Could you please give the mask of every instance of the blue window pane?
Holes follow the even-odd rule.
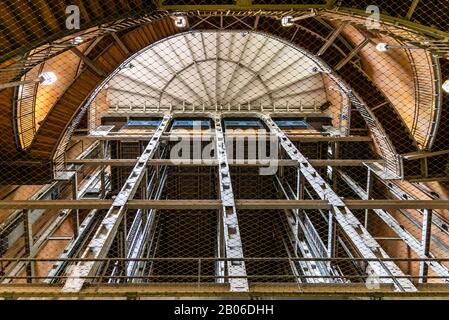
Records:
[[[225,127],[230,127],[228,128],[237,127],[256,128],[262,128],[262,124],[257,120],[225,120],[224,123],[225,123]]]
[[[127,126],[152,126],[156,127],[160,125],[161,121],[162,120],[130,120],[127,122]]]
[[[280,127],[288,127],[303,128],[307,128],[308,126],[306,122],[301,120],[275,120],[276,124]]]
[[[209,128],[210,126],[210,121],[209,119],[199,120],[179,119],[177,119],[173,121],[173,128],[182,127],[200,127],[205,128],[203,127]]]

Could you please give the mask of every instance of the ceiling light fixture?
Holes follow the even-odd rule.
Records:
[[[29,84],[33,84],[38,83],[44,85],[50,85],[57,81],[57,76],[52,72],[45,72],[41,74],[36,78],[22,81],[18,81],[0,84],[0,90],[13,87],[21,86]]]
[[[291,23],[292,16],[286,16],[282,17],[281,21],[281,25],[284,27],[289,27],[293,25],[292,21]]]
[[[43,85],[50,85],[56,82],[57,80],[57,76],[52,72],[43,72],[39,77],[39,82]]]
[[[176,27],[181,28],[185,28],[187,25],[187,18],[183,16],[175,16],[174,19],[175,22],[174,23]]]
[[[447,80],[443,83],[442,88],[444,91],[444,92],[449,93],[449,80]]]
[[[77,45],[81,44],[84,41],[82,37],[78,36],[74,38],[73,38],[71,42],[73,43],[71,44]]]
[[[389,47],[390,46],[386,43],[378,43],[376,46],[376,50],[380,52],[384,52],[388,51]]]
[[[412,45],[389,45],[391,44],[381,42],[376,45],[376,50],[380,52],[386,52],[391,49],[420,49],[419,47]]]

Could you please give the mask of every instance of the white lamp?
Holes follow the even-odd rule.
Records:
[[[57,76],[52,72],[43,72],[39,77],[39,82],[43,85],[50,85],[56,82],[57,78]]]
[[[447,80],[443,83],[442,88],[444,91],[444,92],[449,93],[449,80]]]
[[[378,43],[376,46],[376,50],[380,52],[385,52],[389,50],[390,49],[420,49],[419,47],[412,45],[392,45],[385,43]]]
[[[78,36],[73,39],[72,40],[72,44],[77,45],[81,44],[84,40],[83,39],[82,37]]]
[[[183,16],[175,16],[174,18],[175,22],[175,26],[179,28],[185,28],[187,25],[187,18]]]
[[[388,51],[389,47],[390,46],[386,43],[378,43],[376,46],[376,50],[380,52],[384,52]]]
[[[289,27],[293,25],[292,21],[291,23],[292,16],[286,16],[282,17],[281,21],[281,25],[284,27]]]
[[[57,76],[52,72],[46,72],[41,74],[37,77],[37,78],[29,80],[11,82],[7,83],[4,83],[0,84],[0,90],[2,90],[8,88],[26,85],[26,84],[39,83],[43,85],[50,85],[57,81]]]

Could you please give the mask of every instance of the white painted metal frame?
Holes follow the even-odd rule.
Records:
[[[126,207],[128,200],[132,199],[138,188],[145,174],[148,163],[155,153],[159,145],[162,135],[168,127],[171,116],[165,115],[159,126],[154,133],[153,136],[141,155],[124,185],[116,197],[113,203],[82,256],[82,258],[103,258],[107,253],[126,211]],[[100,264],[93,261],[78,263],[70,274],[63,290],[71,292],[72,291],[78,292],[82,287],[85,281],[85,277],[95,274]]]
[[[299,168],[302,174],[322,200],[327,200],[332,204],[334,217],[342,229],[353,243],[363,257],[369,259],[388,258],[387,254],[377,242],[369,233],[347,207],[344,202],[332,189],[328,184],[312,166],[285,134],[269,116],[263,115],[261,117],[264,121],[272,133],[277,135],[282,147],[291,159],[298,161]],[[383,263],[377,262],[369,262],[368,264],[379,278],[379,283],[394,283],[397,290],[402,291],[415,291],[417,290],[410,280],[408,280],[398,266],[393,262],[387,262]]]
[[[215,117],[215,132],[216,152],[219,168],[219,175],[220,193],[222,205],[223,225],[223,230],[226,258],[237,259],[242,259],[242,261],[231,261],[227,262],[227,267],[230,286],[230,291],[249,291],[248,281],[246,277],[246,267],[243,258],[243,252],[236,208],[234,198],[226,149],[226,144],[220,117]],[[243,278],[238,278],[240,276]]]
[[[401,224],[388,212],[386,210],[378,209],[372,209],[396,234],[418,255],[420,259],[430,259],[434,258],[431,254],[429,249],[430,239],[430,228],[428,229],[426,225],[423,226],[423,239],[424,246],[409,232],[403,228]],[[431,267],[433,271],[447,282],[449,282],[449,269],[440,262],[436,261],[432,261],[425,263],[425,264]],[[367,193],[362,188],[358,186],[356,182],[340,170],[339,172],[342,178],[355,193],[363,199],[367,199]],[[431,214],[429,215],[424,215],[424,224],[430,225],[431,223]],[[420,274],[425,271],[420,269]]]

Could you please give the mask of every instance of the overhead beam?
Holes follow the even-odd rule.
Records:
[[[305,142],[371,142],[372,138],[368,136],[345,136],[339,137],[318,135],[321,133],[316,133],[316,136],[295,134],[288,135],[291,141]],[[110,134],[105,135],[85,135],[73,136],[73,140],[100,140],[105,141],[109,140],[132,141],[145,141],[151,139],[151,135],[130,135]],[[170,134],[166,134],[160,139],[164,141],[188,138],[199,139],[213,138],[214,134],[205,133],[197,134],[180,134],[172,133]],[[256,139],[264,136],[250,133],[233,134],[227,133],[224,137],[239,137],[252,138]]]
[[[409,160],[415,160],[433,157],[449,154],[449,150],[443,150],[441,151],[431,152],[421,151],[405,154],[401,155],[404,159]]]
[[[33,231],[32,224],[30,218],[30,214],[29,210],[23,210],[22,215],[24,232],[25,240],[25,256],[30,257],[32,253],[33,243]],[[27,264],[26,262],[26,267],[27,283],[31,283],[34,281],[33,278],[35,275],[35,263],[33,262],[28,262]]]
[[[432,234],[432,211],[427,209],[423,213],[422,234],[421,246],[422,248],[422,255],[427,257],[430,256],[431,232]],[[427,283],[428,271],[429,265],[424,262],[420,262],[419,277],[420,275],[420,283]]]
[[[348,23],[349,22],[345,21],[341,23],[340,24],[330,35],[326,41],[326,42],[320,49],[317,54],[319,56],[323,55],[327,49],[331,46],[341,33],[345,27]]]
[[[262,116],[262,118],[271,132],[277,136],[282,147],[290,158],[297,161],[302,174],[317,194],[323,200],[327,200],[332,206],[332,211],[339,225],[363,258],[369,259],[383,257],[388,259],[388,255],[377,242],[352,213],[345,203],[333,190],[315,169],[271,118],[267,116]],[[380,283],[394,283],[398,291],[416,291],[416,288],[411,281],[407,279],[402,271],[395,263],[391,262],[386,263],[370,262],[369,265],[376,275],[384,277],[385,275],[391,279],[378,278]]]
[[[148,162],[154,155],[159,147],[160,139],[163,133],[167,129],[171,116],[165,115],[150,141],[146,146],[119,193],[117,195],[112,204],[81,257],[98,258],[104,258],[109,250],[109,249],[126,212],[128,201],[133,198],[146,172]],[[64,289],[68,291],[77,291],[81,290],[87,276],[96,274],[99,264],[94,262],[83,262],[76,265],[75,270],[71,271],[69,279],[65,283]]]
[[[56,285],[37,284],[33,285],[17,284],[0,287],[0,297],[10,298],[37,297],[73,298],[88,297],[96,298],[101,297],[165,297],[169,296],[186,297],[202,296],[209,297],[213,296],[219,298],[224,296],[239,297],[254,297],[263,296],[268,297],[279,296],[311,296],[326,297],[330,296],[341,297],[351,296],[356,297],[364,296],[369,297],[389,296],[396,297],[426,297],[438,296],[449,297],[449,291],[447,287],[437,287],[427,284],[420,286],[423,290],[415,293],[405,293],[397,294],[390,285],[382,285],[377,289],[367,288],[365,284],[359,283],[333,284],[329,283],[313,284],[271,283],[258,283],[251,286],[251,291],[246,293],[233,292],[229,291],[229,285],[222,283],[210,283],[192,284],[172,283],[168,284],[160,283],[149,283],[145,285],[137,284],[122,285],[108,284],[102,284],[86,287],[77,293],[62,291],[62,286]]]
[[[365,38],[362,42],[355,47],[342,61],[340,61],[334,69],[336,71],[338,71],[350,61],[368,44],[370,40],[367,38]]]
[[[66,164],[71,164],[95,166],[101,166],[124,167],[134,166],[136,164],[136,160],[130,159],[71,159],[66,161]],[[214,160],[187,160],[153,159],[148,162],[148,166],[214,166],[218,165],[218,161]],[[309,160],[312,165],[316,167],[325,167],[329,166],[334,167],[359,166],[363,166],[368,163],[382,163],[384,160],[336,160],[330,159],[328,160]],[[297,166],[297,162],[293,160],[271,160],[270,162],[257,160],[244,160],[248,163],[241,163],[241,161],[232,160],[228,160],[229,166],[242,167],[257,167],[266,166],[269,164],[282,167]]]
[[[12,200],[10,201],[0,201],[0,209],[25,209],[36,210],[40,209],[44,210],[53,209],[95,209],[102,210],[109,209],[114,202],[111,200]],[[344,203],[349,209],[357,210],[368,209],[383,209],[387,210],[406,209],[419,209],[440,210],[449,208],[449,200],[345,200]],[[331,209],[331,204],[325,200],[257,200],[235,199],[234,201],[237,208],[242,209]],[[127,209],[219,209],[221,204],[220,200],[196,200],[193,202],[190,200],[129,200],[127,203]]]
[[[406,15],[406,19],[408,20],[412,20],[411,19],[416,9],[418,4],[419,4],[420,0],[413,0],[412,4],[411,4],[409,9]]]
[[[125,55],[128,56],[130,55],[130,50],[128,48],[122,41],[119,37],[116,32],[114,32],[110,34],[112,35],[112,36],[117,43],[118,44]]]
[[[91,69],[98,75],[101,77],[107,76],[106,75],[106,73],[98,67],[97,67],[93,61],[86,56],[79,50],[75,47],[71,48],[71,51],[77,56]]]

